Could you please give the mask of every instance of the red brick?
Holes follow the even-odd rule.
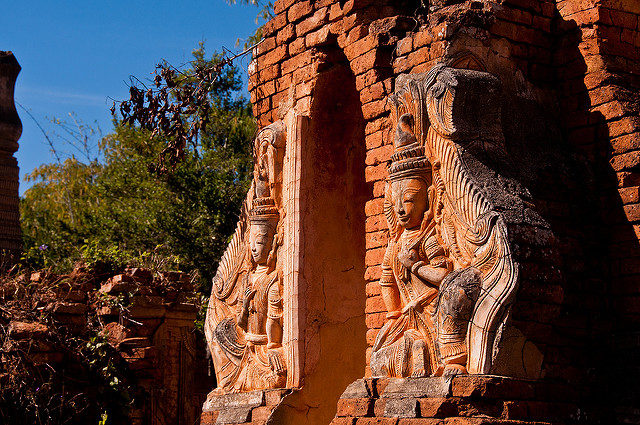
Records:
[[[385,251],[384,246],[379,248],[367,249],[365,256],[365,266],[373,266],[381,264],[384,257]]]
[[[370,102],[362,106],[363,116],[365,120],[369,120],[380,116],[388,112],[389,112],[389,108],[388,104],[387,99],[382,99]]]
[[[286,46],[282,45],[282,46],[277,47],[269,52],[262,56],[258,59],[260,66],[268,66],[276,63],[281,61],[286,58],[288,54]]]
[[[364,277],[365,281],[374,282],[378,281],[381,275],[381,267],[379,266],[372,266],[366,268]]]
[[[374,296],[366,299],[366,303],[365,310],[366,313],[371,313],[386,312],[386,308],[383,301],[381,296]]]
[[[626,205],[623,207],[625,215],[629,221],[634,222],[640,221],[640,204],[636,203],[637,204],[630,204]]]
[[[302,52],[305,51],[306,47],[305,42],[305,38],[298,38],[294,40],[289,44],[289,54],[292,56],[297,55]]]
[[[296,22],[308,15],[312,13],[313,9],[311,1],[306,0],[304,1],[297,1],[291,6],[287,12],[287,17],[289,22]]]
[[[380,231],[370,233],[366,233],[365,237],[366,243],[367,248],[375,248],[381,246],[386,246],[388,237],[388,230],[382,230]]]
[[[378,313],[367,313],[365,319],[366,325],[368,329],[375,328],[381,328],[384,324],[386,320],[386,312],[382,312]]]
[[[388,176],[387,168],[385,164],[380,164],[375,166],[369,166],[365,167],[365,180],[368,182],[383,180]]]
[[[384,137],[386,133],[386,131],[381,130],[374,133],[368,135],[365,139],[365,143],[368,150],[371,150],[379,147],[383,145],[384,141]]]
[[[251,415],[251,419],[253,423],[266,423],[270,416],[273,409],[272,406],[261,406],[253,409]]]
[[[378,214],[380,215],[368,216],[365,222],[365,232],[371,232],[385,229],[387,228],[386,217],[382,214]]]
[[[393,152],[393,145],[388,144],[379,147],[368,150],[366,154],[365,163],[367,165],[376,165],[382,163],[387,163],[390,159]]]
[[[362,38],[361,38],[345,47],[344,52],[348,59],[352,60],[376,48],[379,44],[379,40],[377,36],[372,34],[370,34]]]
[[[614,156],[610,161],[612,168],[616,171],[629,170],[633,170],[637,168],[640,163],[640,151],[634,151]]]
[[[507,397],[510,399],[528,399],[534,396],[534,388],[530,382],[514,379],[496,377],[467,375],[453,378],[451,390],[454,397],[481,397],[494,398]]]
[[[627,152],[634,150],[640,149],[640,133],[633,133],[612,139],[610,142],[613,154],[619,154]]]
[[[257,57],[275,48],[276,46],[276,38],[274,37],[267,37],[269,38],[264,38],[255,48],[253,52],[254,57]]]
[[[362,399],[339,399],[337,405],[337,412],[336,416],[366,416],[371,414],[373,410],[373,400],[367,398]]]
[[[361,90],[365,88],[385,79],[385,76],[380,69],[371,69],[364,73],[360,75],[356,75],[356,89]]]
[[[442,418],[457,415],[457,407],[451,399],[443,398],[422,398],[418,400],[420,408],[420,415],[424,418]]]
[[[323,25],[328,21],[328,7],[324,7],[316,11],[314,14],[300,22],[296,25],[296,29],[298,36],[301,36],[315,30],[319,28]]]
[[[296,36],[295,28],[293,24],[288,24],[283,28],[276,33],[275,38],[278,45],[282,45],[289,42],[291,40]]]
[[[355,76],[356,75],[360,75],[372,70],[375,66],[378,60],[378,55],[377,50],[372,50],[350,61],[351,68]]]
[[[294,56],[289,59],[282,62],[281,67],[281,71],[283,75],[291,73],[300,68],[307,66],[313,62],[314,58],[312,51],[305,51],[304,53]]]
[[[272,19],[265,23],[265,24],[262,28],[262,36],[267,37],[272,36],[278,30],[283,27],[287,24],[287,19],[286,14],[279,14]]]
[[[318,30],[307,35],[305,39],[305,43],[309,48],[323,45],[327,44],[330,40],[330,35],[329,28],[326,26]]]
[[[372,346],[375,341],[376,338],[379,331],[379,329],[368,329],[366,333],[366,338],[367,344],[368,346]],[[379,406],[379,401],[383,400],[384,399],[380,399],[375,401],[374,412],[375,416],[383,416],[378,412]],[[384,411],[384,407],[382,407],[382,412]]]
[[[373,189],[373,197],[383,197],[386,189],[386,183],[383,181],[376,181],[378,182],[374,182]]]
[[[351,417],[335,417],[337,418],[333,418],[332,423],[331,421],[330,425],[353,425],[355,422],[355,418]]]
[[[618,189],[620,198],[623,204],[636,203],[640,202],[640,186],[634,186],[628,187]]]
[[[601,105],[597,106],[591,109],[594,112],[600,112],[607,120],[616,118],[621,117],[626,114],[622,104],[617,101],[612,101]]]
[[[609,15],[613,24],[613,25],[629,29],[636,29],[638,23],[638,19],[636,15],[617,10],[609,10]]]
[[[290,7],[297,0],[275,0],[273,10],[274,8],[274,13],[277,15],[281,13]]]
[[[366,295],[369,296],[381,295],[380,289],[380,284],[376,281],[374,282],[370,282],[366,284]],[[378,266],[373,266],[368,268],[373,268],[375,267],[379,269],[379,264]]]
[[[376,198],[374,199],[368,200],[365,204],[365,214],[368,216],[374,215],[381,214],[383,213],[383,209],[384,199],[382,198]]]
[[[358,418],[356,421],[356,425],[396,425],[398,421],[398,419],[394,418]],[[354,0],[349,0],[352,1]]]

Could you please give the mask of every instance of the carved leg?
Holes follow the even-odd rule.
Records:
[[[425,341],[419,339],[414,341],[412,347],[413,371],[411,377],[416,378],[423,377],[427,375],[426,364],[426,357],[425,353],[426,349]]]

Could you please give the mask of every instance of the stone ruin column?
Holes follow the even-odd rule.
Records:
[[[0,51],[0,247],[3,263],[13,258],[18,254],[22,247],[19,217],[19,169],[17,161],[13,154],[18,150],[18,141],[22,132],[22,125],[14,104],[14,89],[16,80],[21,68],[12,52]]]

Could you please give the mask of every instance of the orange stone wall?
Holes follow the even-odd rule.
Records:
[[[515,168],[514,177],[530,191],[530,209],[541,217],[540,225],[514,226],[514,247],[521,269],[521,285],[512,314],[513,324],[520,330],[524,363],[529,362],[537,372],[515,370],[520,366],[507,364],[500,367],[510,375],[563,380],[602,390],[616,398],[618,416],[625,417],[639,392],[623,391],[638,374],[640,307],[640,127],[638,89],[640,85],[640,2],[629,0],[533,0],[469,1],[435,8],[430,13],[420,13],[420,1],[327,0],[305,1],[277,0],[274,18],[264,26],[264,41],[255,48],[250,70],[249,88],[256,118],[261,127],[277,120],[283,104],[315,119],[314,101],[319,77],[337,66],[347,66],[354,80],[364,124],[366,201],[365,208],[365,311],[367,352],[361,375],[369,377],[370,348],[386,316],[377,281],[389,231],[382,210],[387,165],[393,149],[388,95],[393,94],[395,78],[400,74],[425,72],[441,60],[455,67],[481,67],[500,78],[508,98],[502,108],[508,156]],[[516,98],[523,109],[509,107]],[[335,93],[335,103],[340,104],[341,94]]]

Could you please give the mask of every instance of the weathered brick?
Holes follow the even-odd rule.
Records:
[[[376,148],[370,149],[366,152],[365,163],[367,165],[376,165],[382,163],[387,163],[390,159],[393,152],[393,145],[388,144]]]
[[[287,13],[287,17],[289,22],[296,22],[306,16],[312,14],[313,8],[311,1],[307,0],[303,1],[297,1],[288,9]]]
[[[640,165],[640,151],[634,151],[622,154],[613,156],[610,162],[613,170],[617,171],[628,170],[632,170],[637,169],[638,165]]]
[[[633,187],[620,188],[618,190],[621,201],[625,204],[636,203],[640,202],[640,186],[631,186]]]
[[[380,164],[378,165],[365,167],[365,180],[368,182],[383,180],[388,176],[387,168],[385,164]]]
[[[338,400],[337,407],[337,416],[367,416],[371,414],[373,410],[373,400],[369,398],[353,399],[344,399],[342,398]]]
[[[385,248],[381,247],[377,248],[368,249],[365,254],[365,266],[373,266],[381,264],[384,257]]]
[[[385,306],[381,296],[375,296],[366,298],[365,313],[371,313],[386,312]]]
[[[329,8],[325,7],[318,10],[309,17],[300,22],[296,26],[296,31],[299,36],[304,35],[319,28],[323,25],[328,21],[328,9]]]
[[[636,203],[637,204],[630,204],[626,205],[623,207],[625,215],[629,221],[634,222],[640,221],[640,204]]]

